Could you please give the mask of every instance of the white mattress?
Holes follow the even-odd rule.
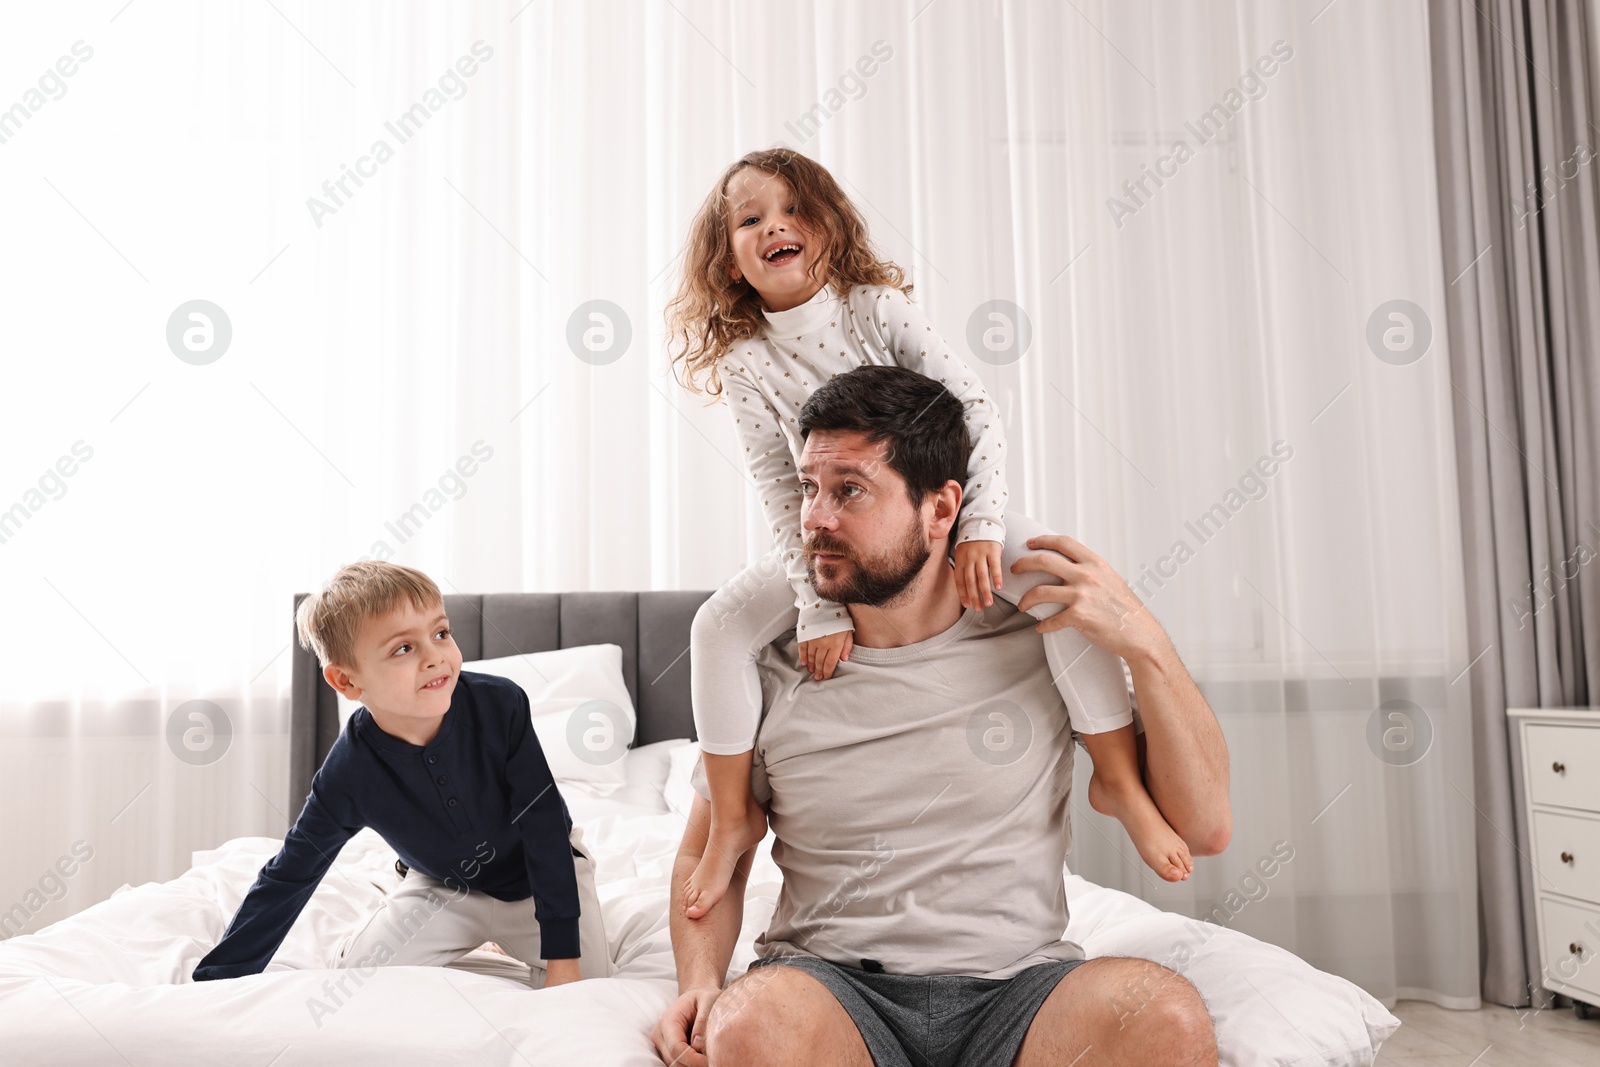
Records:
[[[119,1063],[292,1065],[318,1063],[381,1067],[402,1063],[661,1066],[648,1034],[676,991],[667,915],[669,873],[684,824],[662,793],[683,810],[682,782],[667,783],[669,750],[688,742],[665,742],[628,753],[629,787],[604,801],[562,788],[597,860],[597,883],[617,974],[536,992],[512,978],[449,968],[386,967],[358,985],[353,973],[327,969],[327,952],[395,886],[394,853],[369,830],[346,846],[264,975],[194,984],[189,973],[224,930],[260,867],[280,846],[274,838],[240,838],[194,856],[193,868],[170,882],[121,887],[111,898],[37,933],[0,942],[0,1059],[7,1063],[67,1065]],[[1072,913],[1066,935],[1091,955],[1139,955],[1175,966],[1200,988],[1216,1023],[1223,1064],[1371,1064],[1377,1045],[1399,1024],[1373,997],[1281,950],[1235,932],[1158,911],[1140,900],[1064,873]],[[753,941],[769,921],[781,876],[770,859],[770,836],[752,870],[741,939],[729,973],[738,976],[754,956]],[[1173,954],[1181,942],[1199,945],[1180,967]]]

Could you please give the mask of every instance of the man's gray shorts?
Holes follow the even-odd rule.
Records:
[[[1011,1067],[1037,1011],[1062,977],[1087,960],[1043,962],[1006,979],[988,979],[959,975],[913,976],[868,972],[811,956],[791,955],[756,959],[748,970],[770,965],[795,966],[819,980],[846,1010],[857,1027],[877,1067]]]

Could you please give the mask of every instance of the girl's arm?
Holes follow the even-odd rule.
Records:
[[[751,372],[733,357],[724,359],[720,372],[746,467],[755,487],[775,543],[780,548],[786,577],[795,591],[799,617],[797,640],[808,641],[853,628],[853,620],[844,606],[820,598],[811,585],[802,553],[801,492],[791,443],[776,414],[754,383]]]
[[[952,350],[918,306],[896,288],[884,287],[872,304],[864,327],[899,365],[940,382],[963,406],[972,446],[955,544],[976,540],[1004,542],[1005,535],[1004,517],[1008,495],[1005,473],[1005,435],[998,412],[980,377]]]

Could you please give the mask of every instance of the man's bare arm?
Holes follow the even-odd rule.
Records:
[[[1049,550],[1024,557],[1011,567],[1013,572],[1044,571],[1059,578],[1062,584],[1038,584],[1022,596],[1017,606],[1023,612],[1041,603],[1061,603],[1063,611],[1037,624],[1043,633],[1073,625],[1089,641],[1122,657],[1129,665],[1144,731],[1139,742],[1141,769],[1148,791],[1168,823],[1196,855],[1213,855],[1225,849],[1231,837],[1228,752],[1219,724],[1182,663],[1167,633],[1115,570],[1105,560],[1069,536],[1051,535],[1030,539],[1030,547]]]
[[[1229,791],[1230,762],[1227,747],[1217,719],[1162,629],[1152,620],[1158,640],[1128,657],[1143,728],[1138,744],[1141,771],[1147,790],[1167,821],[1195,855],[1213,855],[1222,852],[1230,842],[1232,825]]]
[[[691,919],[684,914],[684,888],[703,855],[709,839],[711,803],[697,793],[674,864],[671,886],[669,920],[680,994],[693,989],[720,989],[729,967],[742,925],[744,902],[748,876],[754,856],[753,850],[740,857],[725,896],[701,919]]]

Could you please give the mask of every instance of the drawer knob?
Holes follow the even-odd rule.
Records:
[[[1565,769],[1564,763],[1557,761],[1552,763],[1552,768],[1555,773],[1560,774],[1564,773]]]
[[[1561,861],[1565,864],[1572,864],[1574,860],[1573,854],[1564,850],[1560,855]]]
[[[1569,944],[1569,952],[1575,956],[1581,957],[1586,949],[1582,944],[1574,942],[1574,943]]]

